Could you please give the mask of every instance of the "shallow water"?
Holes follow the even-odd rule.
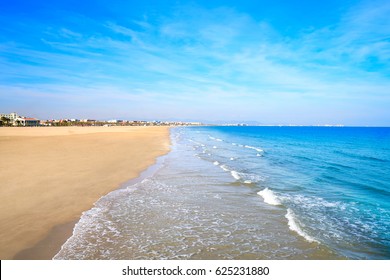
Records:
[[[370,128],[323,128],[259,127],[193,127],[171,129],[172,151],[161,159],[158,170],[152,175],[137,183],[115,191],[100,199],[91,210],[85,212],[76,226],[73,235],[63,246],[55,259],[335,259],[342,258],[375,259],[390,258],[390,186],[390,129]]]

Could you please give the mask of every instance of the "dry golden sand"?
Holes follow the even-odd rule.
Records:
[[[39,128],[0,128],[0,259],[11,259],[19,252],[34,246],[47,237],[49,232],[58,225],[70,223],[80,217],[82,212],[91,208],[100,197],[117,188],[124,182],[139,175],[139,173],[155,162],[155,158],[169,152],[169,127],[76,127],[44,128]]]

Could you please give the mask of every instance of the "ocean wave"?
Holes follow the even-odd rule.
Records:
[[[266,188],[263,190],[258,192],[257,194],[263,197],[265,203],[272,205],[281,205],[281,201],[279,199],[272,190]]]
[[[284,216],[286,217],[288,221],[288,225],[290,229],[290,230],[295,232],[306,239],[309,242],[315,242],[319,243],[319,241],[318,241],[306,233],[302,230],[298,223],[299,223],[295,215],[291,209],[287,209],[287,214]]]
[[[258,147],[247,145],[238,144],[233,142],[234,143],[230,143],[234,146],[237,146],[243,148],[250,149],[254,150],[258,152],[257,155],[258,156],[262,156],[262,155],[264,152],[264,150]]]
[[[241,177],[237,171],[231,170],[233,171],[230,171],[233,178],[237,179],[235,180],[240,180],[241,178]]]
[[[189,139],[189,141],[197,145],[201,145],[201,143],[191,139]]]
[[[256,150],[256,151],[261,153],[265,151],[264,150],[257,147],[250,146],[248,145],[243,146],[248,149]]]
[[[260,182],[264,182],[266,178],[265,177],[258,174],[248,173],[240,173],[240,177],[241,176],[243,180],[251,181],[253,183]]]
[[[341,210],[345,210],[345,203],[343,203],[339,201],[330,201],[326,200],[323,198],[313,196],[295,195],[287,195],[283,197],[283,201],[290,203],[294,205],[299,205],[300,207],[313,210],[315,208],[316,209],[331,208],[338,208]]]
[[[220,164],[218,161],[214,161],[213,164],[217,166]]]
[[[239,180],[243,179],[242,178],[239,172],[238,172],[234,170],[230,170],[227,166],[223,164],[224,165],[220,165],[220,168],[225,171],[227,172],[231,172],[230,173],[234,179]]]
[[[349,157],[358,159],[367,161],[371,161],[384,163],[389,162],[389,160],[373,156],[369,155],[358,154],[345,151],[342,151],[338,150],[333,152],[336,152],[334,153],[342,154]]]
[[[238,181],[240,180],[244,182],[242,183],[248,184],[252,184],[260,181],[264,181],[266,179],[265,178],[257,174],[251,174],[239,172],[233,169],[232,169],[224,164],[219,164],[221,163],[216,164],[216,162],[214,162],[214,165],[217,165],[224,171],[226,172],[230,172],[231,176]]]
[[[220,168],[223,170],[228,172],[229,171],[231,170],[229,169],[228,169],[226,165],[220,165]]]

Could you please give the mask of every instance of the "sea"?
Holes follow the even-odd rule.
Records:
[[[53,259],[79,259],[182,260],[269,259],[273,260],[338,259],[390,259],[390,128],[358,127],[308,127],[212,126],[171,128],[171,152],[157,159],[157,163],[144,172],[141,176],[98,200],[93,208],[83,213],[73,233]]]

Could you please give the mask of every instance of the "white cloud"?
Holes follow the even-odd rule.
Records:
[[[213,10],[185,7],[169,17],[163,17],[151,23],[146,17],[140,20],[130,20],[129,25],[110,22],[94,23],[95,31],[86,34],[74,27],[59,27],[56,35],[52,29],[42,41],[52,50],[35,49],[16,44],[3,45],[0,50],[3,55],[0,70],[2,74],[3,90],[7,88],[6,84],[16,80],[23,90],[16,90],[14,85],[9,86],[11,94],[57,100],[61,95],[65,99],[73,99],[84,104],[111,104],[124,112],[122,105],[131,103],[132,108],[157,108],[154,114],[165,115],[176,106],[185,117],[185,112],[196,118],[196,110],[214,110],[228,118],[232,107],[245,118],[260,118],[267,114],[276,117],[280,109],[304,107],[308,113],[313,114],[313,110],[307,108],[323,103],[345,104],[349,99],[353,105],[357,101],[377,100],[389,104],[388,90],[390,86],[389,75],[389,20],[383,17],[389,10],[389,5],[385,3],[380,8],[371,6],[360,6],[352,10],[337,23],[318,30],[305,31],[300,37],[286,39],[266,21],[256,21],[248,15],[224,8]],[[373,56],[383,65],[375,70],[361,64]],[[258,104],[268,104],[269,108],[260,110]],[[284,114],[289,115],[295,114],[292,109]],[[155,107],[156,102],[161,104],[160,108]],[[8,59],[17,56],[19,60]]]

